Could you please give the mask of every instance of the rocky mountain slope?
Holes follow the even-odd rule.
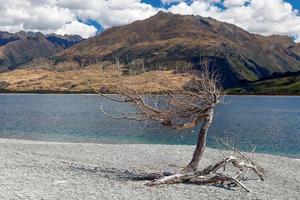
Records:
[[[180,15],[162,12],[154,16],[142,21],[137,21],[131,24],[119,27],[115,27],[107,30],[98,36],[86,40],[77,45],[58,54],[52,58],[57,63],[73,61],[79,63],[82,67],[104,61],[116,62],[117,59],[129,67],[137,61],[142,62],[148,69],[152,68],[161,67],[170,69],[181,68],[190,63],[195,68],[199,68],[202,59],[207,58],[211,61],[211,65],[217,67],[223,78],[225,86],[232,86],[238,84],[243,80],[253,81],[270,75],[274,72],[296,71],[300,70],[300,49],[299,44],[294,43],[289,37],[277,36],[266,37],[250,33],[234,25],[220,22],[211,18],[206,18],[198,16]]]
[[[53,34],[49,35],[43,35],[42,33],[24,32],[19,32],[15,34],[10,33],[6,32],[0,32],[0,72],[11,70],[16,68],[20,65],[27,63],[35,58],[46,57],[52,56],[77,43],[83,39],[79,36],[61,36]]]

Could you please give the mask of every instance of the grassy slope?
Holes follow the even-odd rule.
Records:
[[[227,92],[231,94],[255,94],[276,95],[300,95],[300,76],[292,76],[290,77],[276,78],[252,83],[242,88],[243,87],[241,87],[230,89]]]
[[[146,92],[159,93],[166,89],[173,89],[180,88],[191,78],[185,74],[175,74],[171,71],[153,71],[133,76],[120,76],[118,71],[112,69],[102,70],[95,67],[90,67],[83,70],[73,70],[64,72],[52,71],[44,69],[21,69],[6,73],[0,73],[0,92],[25,92],[48,93],[88,93],[93,92],[84,84],[87,79],[90,83],[90,85],[97,89],[104,89],[104,92],[113,92],[112,86],[122,83],[133,86],[137,90],[141,92]],[[242,87],[232,88],[225,91],[229,94],[242,94],[246,95],[250,94],[279,95],[300,95],[300,76],[289,76],[291,77],[277,78],[255,82]]]
[[[49,93],[47,92],[56,93],[79,93],[92,92],[85,84],[85,81],[88,80],[91,86],[97,89],[104,89],[104,92],[113,92],[111,88],[115,85],[122,83],[132,86],[137,90],[141,92],[149,92],[158,93],[170,86],[172,87],[171,89],[182,87],[190,78],[186,75],[176,75],[171,71],[153,71],[133,76],[120,76],[118,71],[110,69],[104,70],[92,68],[81,70],[77,70],[62,72],[52,71],[41,69],[22,69],[0,74],[0,82],[5,83],[6,87],[1,91],[6,92],[28,92]],[[160,82],[165,82],[164,87],[161,86]]]

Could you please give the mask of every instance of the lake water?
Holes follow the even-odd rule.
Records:
[[[47,141],[70,142],[107,143],[134,143],[157,144],[170,144],[191,145],[195,144],[198,132],[197,128],[190,130],[180,131],[174,131],[151,122],[143,123],[113,120],[105,116],[99,111],[100,103],[99,97],[92,95],[36,95],[0,94],[0,137],[4,138],[25,139]],[[300,97],[248,96],[229,96],[224,98],[224,103],[218,106],[215,113],[214,121],[209,133],[208,146],[212,147],[216,147],[215,138],[227,139],[233,144],[243,150],[250,151],[255,145],[258,152],[262,152],[300,158]],[[111,107],[116,107],[120,105],[111,104]],[[119,107],[121,110],[126,108]]]

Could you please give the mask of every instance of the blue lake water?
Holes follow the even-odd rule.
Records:
[[[99,110],[100,104],[99,97],[92,95],[36,95],[0,94],[0,137],[4,138],[25,139],[46,141],[69,142],[110,143],[134,143],[157,144],[170,144],[191,145],[195,144],[198,132],[198,128],[178,132],[161,126],[161,125],[149,122],[143,123],[114,120],[103,115]],[[229,96],[224,98],[224,103],[218,106],[215,113],[214,121],[209,133],[208,146],[212,147],[216,147],[215,138],[227,139],[237,147],[247,151],[251,150],[255,145],[258,152],[262,152],[300,158],[300,97],[250,96]],[[111,104],[110,107],[117,107],[121,105]],[[121,110],[126,108],[119,107]]]

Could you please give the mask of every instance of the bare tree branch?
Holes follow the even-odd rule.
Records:
[[[103,94],[87,84],[96,94],[99,94],[103,97],[119,103],[127,102],[136,108],[136,115],[140,119],[157,121],[166,126],[176,129],[186,129],[195,127],[209,114],[209,110],[213,109],[216,104],[220,102],[221,97],[221,93],[216,74],[209,71],[209,68],[206,64],[201,72],[191,72],[194,78],[185,85],[184,88],[177,88],[175,92],[167,90],[158,97],[155,95],[143,95],[138,93],[133,87],[120,82],[114,89],[117,94],[121,97],[117,99],[107,95]],[[131,118],[135,120],[135,117],[129,117],[125,112],[124,117],[116,117],[119,119],[127,119]],[[168,82],[161,81],[160,84],[166,88],[170,87]],[[105,115],[116,119],[116,118],[104,111]],[[165,104],[159,108],[158,104]]]
[[[181,172],[168,176],[153,173],[149,174],[143,174],[135,179],[153,180],[146,185],[151,186],[166,184],[184,183],[205,184],[221,184],[228,183],[229,187],[232,185],[238,185],[248,192],[251,191],[242,183],[243,179],[242,176],[247,170],[251,170],[263,181],[264,170],[253,161],[237,149],[232,147],[228,144],[222,143],[237,156],[231,156],[223,159],[217,163],[209,166],[200,171],[198,169],[199,163],[203,154],[206,144],[206,139],[208,131],[213,119],[215,105],[221,102],[221,89],[219,86],[219,76],[209,68],[209,61],[204,61],[202,70],[195,72],[190,72],[194,77],[184,85],[184,87],[169,86],[170,82],[158,81],[164,89],[163,93],[158,96],[149,94],[140,94],[132,85],[126,85],[124,81],[120,81],[113,89],[118,95],[118,97],[112,97],[103,93],[92,87],[86,81],[86,85],[96,93],[108,100],[118,103],[127,103],[134,107],[134,111],[126,112],[118,111],[116,116],[104,110],[102,103],[101,107],[101,111],[104,115],[114,119],[121,120],[119,119],[141,121],[150,120],[159,122],[164,126],[179,130],[192,128],[203,122],[198,135],[197,144],[191,161]],[[236,171],[234,176],[225,175],[225,171],[232,166]],[[119,59],[119,55],[116,58],[117,65],[120,66]],[[218,172],[223,168],[223,173]]]

